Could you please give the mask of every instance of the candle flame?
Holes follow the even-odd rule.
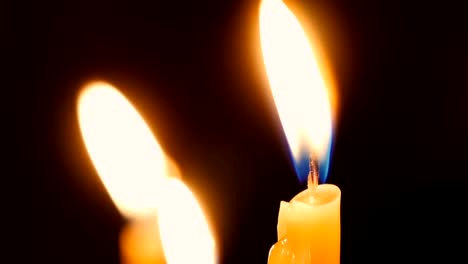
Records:
[[[169,181],[165,198],[172,203],[163,203],[158,207],[159,223],[162,241],[167,263],[172,264],[174,263],[179,264],[193,263],[202,264],[215,264],[215,244],[204,215],[201,209],[190,190],[181,181],[173,179]]]
[[[166,163],[163,151],[143,119],[129,101],[116,89],[109,84],[102,82],[95,82],[86,86],[81,93],[78,100],[78,116],[81,133],[89,155],[102,181],[114,202],[121,212],[128,217],[136,217],[155,213],[158,195],[158,190],[161,186],[161,180],[166,174]]]
[[[295,16],[281,0],[263,0],[260,9],[260,35],[265,67],[276,107],[292,154],[298,170],[302,163],[308,168],[309,156],[320,161],[322,169],[322,177],[326,177],[330,152],[332,129],[332,114],[330,102],[330,92],[320,71],[319,63],[312,47],[307,38],[306,34]],[[297,175],[303,180],[307,178],[308,171],[303,175]]]
[[[207,264],[215,262],[215,244],[202,211],[190,190],[167,169],[171,161],[165,156],[157,141],[143,119],[129,101],[119,91],[109,84],[102,82],[95,82],[86,86],[79,96],[78,103],[78,117],[82,136],[89,154],[100,177],[115,204],[125,216],[135,218],[145,218],[157,214],[162,244],[168,264],[199,263]]]

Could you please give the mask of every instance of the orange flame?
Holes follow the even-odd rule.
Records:
[[[263,0],[260,9],[260,25],[261,45],[267,74],[277,110],[290,147],[295,159],[299,159],[301,150],[305,143],[318,160],[326,159],[332,132],[332,112],[330,102],[330,91],[327,87],[324,76],[321,72],[316,55],[303,29],[295,16],[281,0]]]

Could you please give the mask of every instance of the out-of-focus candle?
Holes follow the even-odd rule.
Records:
[[[150,264],[165,263],[164,255],[160,238],[159,229],[155,217],[147,219],[142,219],[131,221],[126,225],[125,225],[121,231],[119,245],[120,243],[121,262],[124,264]]]
[[[326,77],[321,71],[321,66],[304,31],[296,17],[281,0],[263,0],[260,7],[260,33],[263,56],[266,70],[277,110],[292,154],[296,165],[306,158],[310,159],[309,188],[295,196],[289,203],[281,201],[278,222],[278,242],[271,248],[268,262],[272,264],[301,263],[326,264],[338,264],[340,260],[340,206],[341,192],[337,186],[329,184],[318,185],[319,175],[318,163],[328,166],[331,145],[332,125],[331,93],[326,83]]]
[[[214,241],[203,214],[197,202],[189,190],[178,178],[178,170],[174,163],[166,157],[144,120],[126,98],[116,89],[109,84],[102,82],[94,82],[85,87],[78,100],[78,116],[80,128],[87,150],[102,181],[119,210],[130,221],[121,232],[120,243],[122,264],[150,264],[165,263],[176,264],[189,263],[173,257],[175,251],[198,264],[215,262],[215,248]]]

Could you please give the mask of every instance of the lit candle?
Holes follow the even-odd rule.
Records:
[[[260,33],[262,50],[267,74],[274,100],[290,149],[299,177],[308,179],[308,189],[298,194],[289,202],[281,202],[278,220],[278,242],[271,248],[268,260],[269,264],[284,263],[338,264],[340,260],[340,206],[341,192],[337,186],[329,184],[318,185],[319,179],[326,177],[330,153],[332,129],[331,89],[327,87],[326,77],[314,51],[305,33],[296,17],[281,0],[264,0],[260,7]],[[305,174],[303,168],[307,167]]]
[[[78,99],[78,118],[83,139],[90,157],[103,183],[120,212],[130,220],[128,225],[122,230],[120,241],[122,262],[127,264],[164,263],[174,264],[191,263],[215,263],[215,246],[214,241],[202,211],[189,189],[179,180],[177,167],[167,158],[145,122],[128,100],[116,89],[104,82],[94,82],[86,86]]]

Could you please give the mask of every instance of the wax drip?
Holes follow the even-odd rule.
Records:
[[[318,162],[316,159],[312,158],[312,155],[310,155],[309,164],[309,168],[310,170],[308,176],[308,189],[312,196],[313,194],[314,196],[317,187],[318,185],[319,173],[319,169]]]

